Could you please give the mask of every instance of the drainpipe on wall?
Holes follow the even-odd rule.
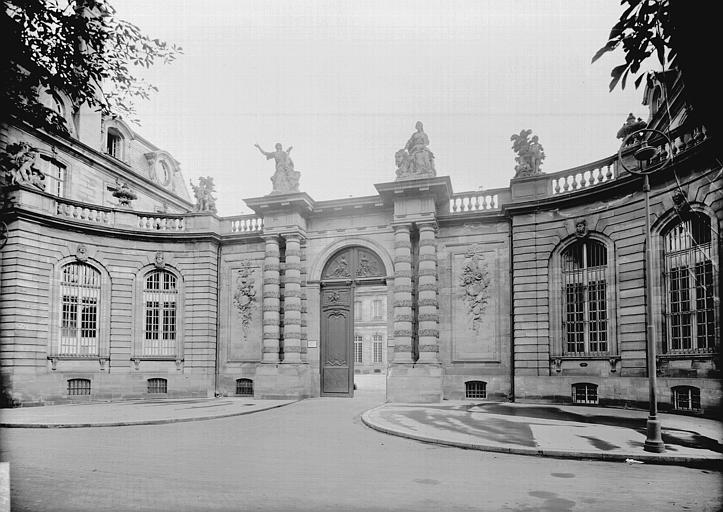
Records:
[[[510,314],[510,401],[515,402],[515,339],[514,330],[515,326],[514,305],[514,253],[513,244],[514,240],[513,233],[513,222],[512,217],[508,215],[509,235],[509,258]]]
[[[215,350],[214,373],[214,397],[217,397],[219,391],[218,386],[219,376],[220,340],[220,324],[221,320],[220,309],[221,288],[220,284],[221,278],[221,245],[218,241],[217,248],[217,287],[216,322]]]

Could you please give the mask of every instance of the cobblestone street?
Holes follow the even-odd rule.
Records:
[[[384,401],[381,393],[365,392],[352,399],[311,399],[276,409],[222,419],[162,425],[63,429],[2,429],[2,461],[10,461],[13,511],[236,510],[503,510],[520,512],[543,511],[673,510],[714,511],[721,509],[721,473],[684,467],[567,460],[491,453],[425,444],[373,431],[362,424],[360,414]]]

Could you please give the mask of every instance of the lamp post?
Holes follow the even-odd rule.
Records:
[[[651,240],[649,195],[650,189],[649,176],[655,172],[660,171],[672,156],[672,145],[670,139],[662,131],[651,129],[641,129],[627,135],[624,140],[618,153],[618,159],[622,167],[630,173],[643,177],[643,185],[645,212],[646,278],[646,327],[647,367],[649,386],[649,414],[646,425],[646,438],[643,449],[648,452],[661,453],[666,450],[661,435],[661,423],[657,416],[657,379],[656,356],[656,338],[653,305],[653,293],[652,272],[653,258]],[[645,132],[650,132],[662,136],[667,142],[669,150],[664,161],[644,167],[642,162],[649,162],[657,152],[656,148],[648,145],[647,141],[642,142],[640,147],[632,154],[638,162],[638,169],[632,169],[625,166],[621,154],[629,139],[634,138],[640,140]]]

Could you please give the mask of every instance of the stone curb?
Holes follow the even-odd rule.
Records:
[[[270,410],[286,406],[300,401],[299,399],[288,403],[278,404],[253,410],[199,417],[177,418],[113,422],[81,423],[0,423],[0,428],[44,428],[48,429],[55,428],[80,428],[103,427],[113,427],[168,424],[185,422],[204,421],[232,417],[251,414]]]
[[[612,462],[624,462],[629,458],[646,463],[662,465],[676,465],[690,467],[719,469],[723,461],[723,457],[715,458],[675,456],[658,456],[643,454],[612,454],[597,452],[589,452],[566,450],[546,450],[534,448],[518,447],[509,447],[452,441],[426,436],[384,426],[373,422],[368,415],[386,406],[382,405],[364,412],[361,417],[362,422],[368,427],[383,433],[432,444],[499,453],[533,456],[539,456],[564,459],[593,460]]]

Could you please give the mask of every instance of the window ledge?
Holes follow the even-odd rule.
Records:
[[[137,356],[129,358],[132,361],[136,360],[147,361],[176,361],[178,360],[183,361],[184,359],[183,357],[179,358],[176,356]]]
[[[676,353],[658,354],[656,358],[663,360],[674,360],[697,359],[714,359],[719,356],[719,352],[707,352],[703,353]]]
[[[47,356],[47,360],[51,360],[55,359],[60,360],[90,360],[105,359],[109,359],[109,356],[104,356],[97,354],[93,354],[91,355],[53,355]]]
[[[554,355],[550,356],[550,361],[553,362],[558,359],[565,360],[605,360],[609,361],[610,359],[621,360],[621,355],[609,354],[611,355],[580,355],[582,356],[574,355],[576,356],[568,355]]]

